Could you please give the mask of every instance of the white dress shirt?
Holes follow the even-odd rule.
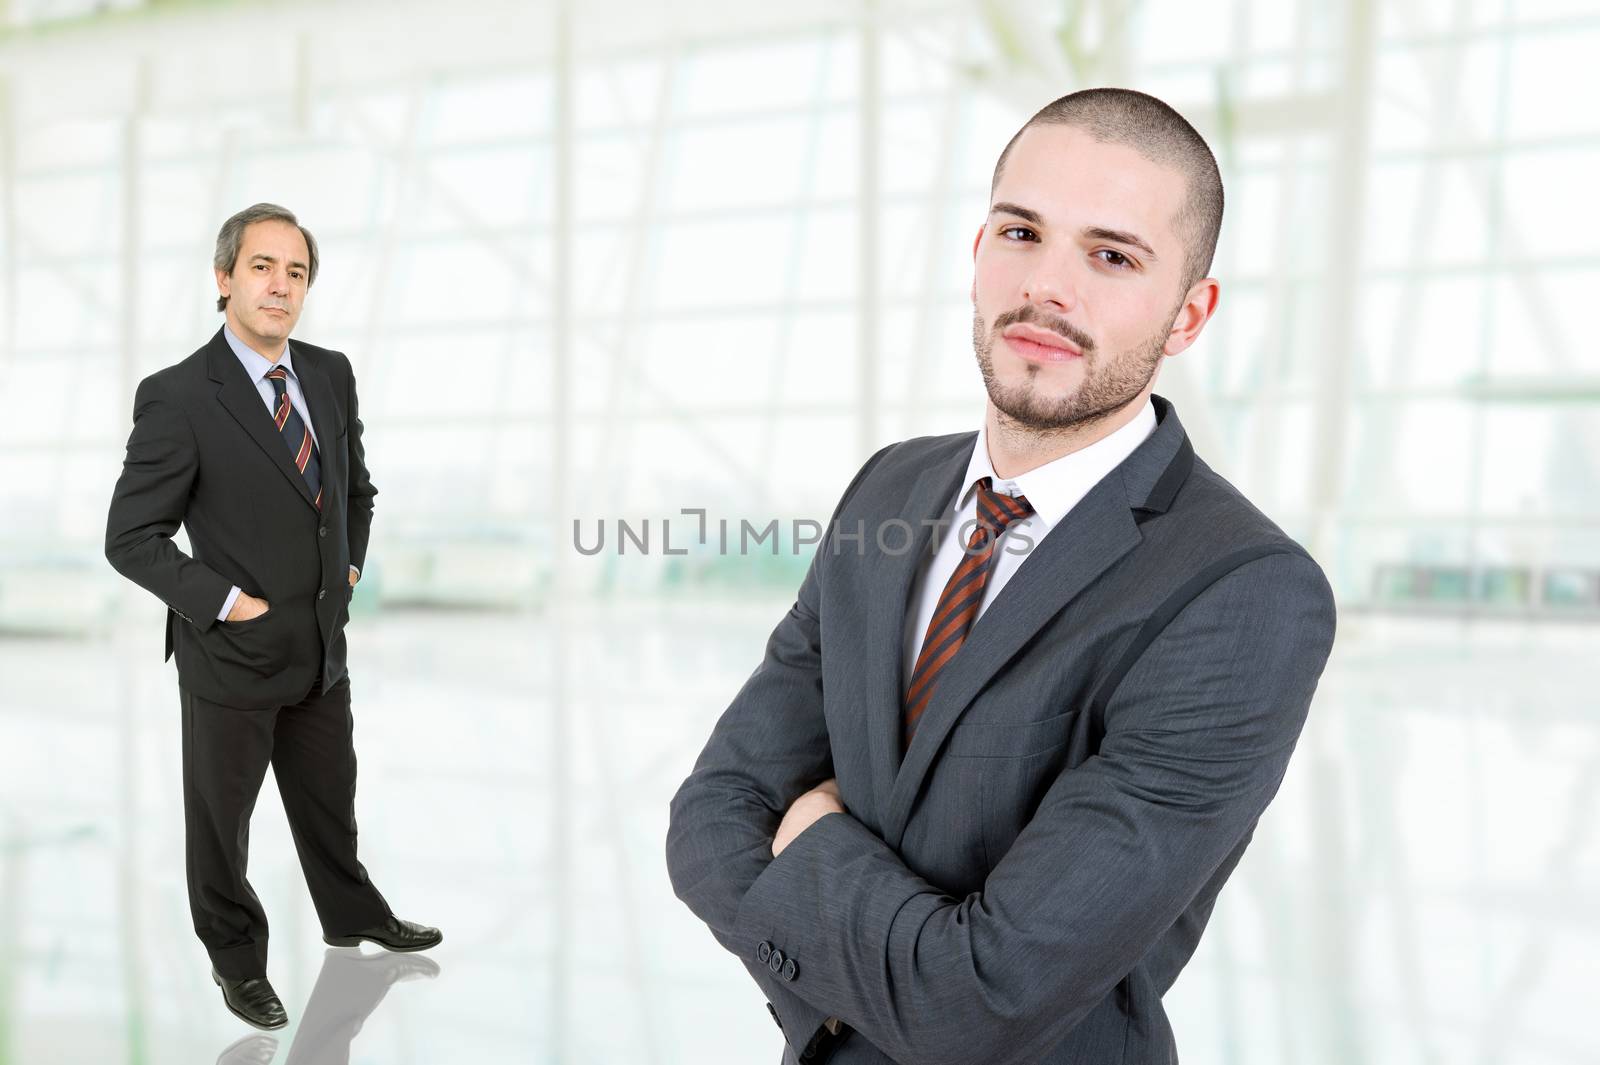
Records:
[[[293,408],[299,415],[312,436],[313,444],[317,445],[316,434],[299,380],[292,363],[292,349],[286,342],[284,352],[276,363],[252,349],[236,336],[225,322],[223,326],[224,338],[252,380],[269,414],[275,414],[277,407],[276,390],[266,374],[279,365],[287,371],[286,392]],[[234,585],[217,616],[218,620],[225,620],[232,609],[241,589]],[[359,569],[351,564],[350,572],[359,578]]]
[[[977,500],[976,482],[990,476],[994,492],[1027,498],[1034,512],[1010,524],[999,540],[974,624],[1002,588],[1049,532],[1098,483],[1144,441],[1157,426],[1154,410],[1147,397],[1139,412],[1130,421],[1096,442],[1010,479],[1001,479],[993,470],[987,446],[986,426],[981,425],[963,482],[939,519],[947,523],[934,529],[938,545],[931,558],[924,552],[913,597],[916,608],[907,612],[902,683],[909,682],[929,623],[946,583],[965,555],[965,543],[975,527]]]

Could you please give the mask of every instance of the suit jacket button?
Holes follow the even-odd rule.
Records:
[[[796,964],[792,958],[786,960],[782,967],[781,974],[784,980],[791,982],[796,979],[797,973],[797,968]]]
[[[318,532],[319,537],[327,537],[327,526],[320,526]]]
[[[324,599],[326,594],[326,589],[319,589],[317,597],[320,600]]]
[[[771,1002],[767,1002],[766,1007],[771,1015],[776,1025],[781,1029],[782,1027],[782,1022],[775,1008]]]
[[[785,959],[783,952],[779,949],[774,948],[768,960],[768,966],[771,971],[776,974],[782,970]]]
[[[759,961],[764,964],[768,962],[773,950],[772,944],[768,941],[762,941],[758,946],[756,953]]]

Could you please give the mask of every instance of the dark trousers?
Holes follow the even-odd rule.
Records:
[[[326,692],[318,685],[299,702],[264,710],[243,710],[204,700],[180,686],[183,735],[182,749],[188,894],[195,929],[221,977],[239,979],[266,975],[267,917],[246,876],[250,818],[269,762],[272,767],[299,858],[324,934],[341,935],[382,924],[391,911],[357,858],[357,828],[354,815],[356,772],[348,674]]]

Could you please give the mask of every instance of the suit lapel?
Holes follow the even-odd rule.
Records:
[[[219,329],[208,348],[208,369],[212,379],[221,383],[217,395],[220,402],[308,505],[315,506],[314,499],[303,475],[295,466],[288,448],[254,384]],[[323,439],[326,414],[317,415],[317,398],[308,398],[319,439]],[[297,364],[295,373],[300,374],[301,369]]]
[[[1098,482],[1038,544],[974,625],[965,643],[941,672],[935,692],[920,719],[912,741],[893,778],[884,825],[883,837],[890,846],[898,847],[926,775],[950,730],[982,689],[1051,618],[1142,540],[1137,511],[1162,513],[1191,469],[1194,455],[1171,404],[1152,395],[1158,417],[1157,429],[1117,467]],[[900,700],[896,694],[894,728],[899,729]],[[894,659],[897,675],[901,655],[897,646]]]
[[[921,562],[927,557],[932,531],[931,522],[944,516],[944,511],[959,487],[977,437],[975,432],[947,459],[925,468],[915,482],[898,517],[913,529],[911,548],[898,555],[882,554],[883,563],[874,568],[870,580],[867,667],[866,701],[870,752],[876,805],[880,818],[887,814],[900,758],[903,675],[903,640],[912,587]],[[892,533],[885,536],[889,543],[897,542]],[[876,530],[868,529],[865,535],[875,538]],[[885,515],[881,520],[890,522],[894,516]]]
[[[318,450],[325,500],[327,496],[327,486],[333,473],[330,451],[336,440],[335,428],[337,424],[335,398],[332,384],[321,367],[306,356],[304,348],[298,348],[294,368],[309,410]]]

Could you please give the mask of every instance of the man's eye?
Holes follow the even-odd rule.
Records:
[[[298,272],[291,272],[291,277],[296,280],[302,279],[303,275]]]
[[[1111,249],[1103,249],[1101,254],[1113,257],[1118,261],[1104,260],[1117,269],[1132,269],[1132,261],[1121,253]]]
[[[256,264],[254,268],[259,271],[267,269],[266,264]]]
[[[1032,230],[1024,226],[1007,226],[1000,231],[1003,236],[1007,236],[1010,239],[1017,239],[1024,240],[1033,239],[1035,235]],[[1011,238],[1010,234],[1021,234],[1021,236]]]

